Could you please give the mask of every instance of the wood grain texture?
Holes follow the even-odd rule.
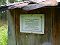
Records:
[[[8,45],[16,45],[16,41],[15,30],[15,23],[14,22],[15,20],[13,15],[11,15],[9,11],[7,11],[8,13]]]
[[[60,11],[59,13],[60,9],[60,8],[57,8],[56,11],[55,22],[56,26],[55,27],[55,45],[60,45]]]
[[[55,11],[55,8],[53,7],[49,7],[47,8],[42,8],[34,10],[29,11],[25,11],[21,9],[15,9],[11,10],[11,14],[14,14],[13,11],[15,11],[15,17],[14,16],[15,20],[15,26],[16,38],[16,42],[17,44],[15,45],[54,45],[55,43],[55,39],[58,39],[56,38],[55,37],[55,32],[52,32],[56,30],[54,30],[55,26],[53,28],[54,23],[53,25],[55,19],[54,18],[55,13],[54,15]],[[26,33],[21,33],[20,30],[20,15],[23,14],[45,14],[45,30],[44,28],[45,33],[43,34],[36,34],[30,33],[32,34]]]

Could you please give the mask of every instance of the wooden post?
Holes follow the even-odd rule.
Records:
[[[15,22],[14,15],[11,15],[9,11],[7,11],[8,13],[8,45],[16,45],[16,41],[15,30]]]

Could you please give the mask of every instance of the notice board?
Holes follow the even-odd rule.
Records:
[[[44,14],[21,14],[20,17],[20,32],[25,33],[33,33],[40,34],[44,34]]]

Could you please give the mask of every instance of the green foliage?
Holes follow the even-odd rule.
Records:
[[[8,40],[7,35],[7,29],[8,31],[7,27],[8,28],[6,24],[2,25],[4,26],[0,26],[0,45],[7,45]]]
[[[15,2],[20,2],[24,0],[22,0],[15,0]]]
[[[5,4],[6,4],[6,0],[0,0],[0,5]]]

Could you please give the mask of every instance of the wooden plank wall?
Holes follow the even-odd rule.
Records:
[[[53,45],[54,40],[53,39],[54,35],[51,34],[56,34],[52,32],[53,30],[53,26],[52,28],[53,24],[52,26],[53,21],[54,11],[55,8],[50,8],[52,7],[49,8],[42,8],[30,11],[26,12],[28,11],[24,11],[20,9],[14,9],[10,11],[12,13],[10,14],[15,14],[14,21],[15,19],[15,32],[16,36],[15,34],[16,39],[16,43],[18,43],[15,45]],[[20,15],[23,14],[45,14],[45,28],[44,29],[45,33],[43,34],[34,34],[30,33],[32,34],[26,33],[21,33],[20,30]],[[16,13],[13,13],[14,12]],[[52,14],[52,12],[53,12],[53,13]]]
[[[60,45],[60,8],[59,7],[57,8],[56,9],[55,21],[56,26],[55,27],[55,45]]]

